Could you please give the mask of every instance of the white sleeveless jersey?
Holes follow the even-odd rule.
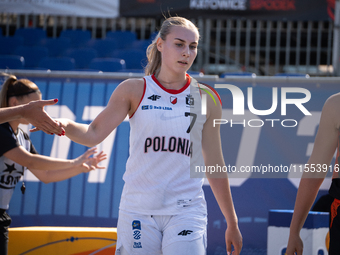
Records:
[[[126,167],[126,171],[123,177],[125,182],[120,205],[120,209],[137,213],[153,215],[173,215],[194,210],[206,213],[206,205],[202,188],[204,175],[193,179],[190,175],[190,168],[195,170],[195,166],[204,166],[202,151],[202,129],[207,117],[201,114],[201,96],[197,81],[188,76],[188,82],[181,90],[169,90],[163,87],[157,80],[154,75],[144,77],[145,87],[144,94],[136,111],[130,119],[130,155]]]

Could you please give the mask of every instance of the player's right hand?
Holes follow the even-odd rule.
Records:
[[[36,127],[30,130],[32,132],[40,130],[48,134],[57,134],[62,135],[66,132],[65,131],[59,124],[50,117],[44,109],[44,106],[53,105],[57,103],[59,101],[56,99],[53,99],[49,100],[43,100],[33,101],[25,105],[23,116],[28,122],[32,124],[32,125]]]
[[[286,255],[302,255],[303,251],[303,243],[301,237],[298,235],[290,235],[289,238],[287,247],[286,251]]]

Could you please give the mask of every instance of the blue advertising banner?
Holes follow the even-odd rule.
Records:
[[[229,174],[231,188],[236,211],[239,218],[239,224],[244,240],[244,255],[248,250],[252,254],[266,254],[267,240],[268,214],[270,209],[293,209],[299,180],[301,165],[306,163],[311,153],[323,105],[329,96],[338,92],[338,83],[325,80],[299,79],[295,82],[279,78],[266,80],[219,79],[203,82],[215,87],[232,84],[236,90],[242,92],[244,101],[238,109],[235,104],[243,97],[236,98],[229,88],[216,88],[223,102],[223,114],[220,121],[222,145],[226,165],[233,169],[242,170],[242,177],[234,173]],[[18,187],[11,201],[9,212],[13,221],[11,227],[28,226],[75,226],[98,227],[115,227],[117,223],[118,210],[123,184],[122,176],[129,153],[129,124],[127,119],[98,146],[98,150],[104,150],[109,156],[103,165],[107,169],[93,171],[88,174],[83,174],[58,183],[42,184],[30,172],[25,172],[26,192],[23,196]],[[112,92],[123,79],[31,77],[25,74],[25,77],[35,82],[42,92],[44,99],[59,98],[58,104],[45,108],[52,117],[69,118],[81,123],[90,123],[107,103]],[[62,158],[76,158],[88,148],[70,141],[67,137],[52,136],[41,132],[30,133],[31,140],[40,154]],[[204,187],[208,208],[208,254],[226,254],[225,248],[224,233],[227,225],[208,184]],[[322,186],[319,196],[326,193],[330,183],[330,174]],[[270,109],[270,114],[263,115],[255,114]],[[244,114],[234,114],[237,109],[244,110]],[[291,102],[300,100],[301,104]]]

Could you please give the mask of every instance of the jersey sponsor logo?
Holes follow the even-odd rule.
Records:
[[[148,105],[144,105],[140,108],[143,110],[168,110],[166,111],[171,110],[172,112],[172,107],[164,106],[158,106]]]
[[[172,104],[176,104],[177,102],[177,97],[171,96],[170,97],[170,101]]]
[[[140,221],[136,220],[135,219],[132,223],[132,229],[135,230],[133,229],[137,229],[141,230],[141,225]]]
[[[141,242],[134,242],[133,248],[142,248]]]
[[[194,143],[189,141],[189,139],[182,138],[178,138],[173,136],[167,138],[164,136],[161,137],[157,136],[153,138],[148,137],[145,141],[144,146],[144,152],[147,153],[149,152],[149,149],[153,149],[153,151],[158,152],[158,151],[167,152],[174,152],[182,154],[187,156],[192,157],[193,144]]]
[[[151,107],[153,107],[150,109],[161,110],[172,110],[172,108],[171,107],[161,106],[152,106],[154,107],[150,106]]]
[[[184,230],[179,233],[177,234],[180,235],[185,236],[189,235],[194,231],[190,230]]]
[[[193,96],[189,94],[189,95],[186,96],[186,103],[187,107],[191,107],[194,106],[194,97]]]
[[[161,96],[155,94],[153,95],[148,97],[148,99],[153,100],[151,101],[155,101],[161,98]]]
[[[134,232],[133,230],[133,236],[135,240],[139,240],[141,237],[141,232],[139,230],[135,230]]]

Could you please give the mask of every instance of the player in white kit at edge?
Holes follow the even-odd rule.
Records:
[[[123,179],[125,183],[121,199],[117,229],[118,237],[116,254],[157,254],[172,255],[189,254],[202,255],[206,253],[206,236],[207,214],[206,204],[202,188],[204,176],[195,175],[195,166],[225,166],[220,139],[220,126],[213,126],[213,120],[221,118],[222,108],[217,93],[206,86],[200,84],[186,73],[191,66],[197,54],[199,34],[194,24],[185,18],[172,17],[165,20],[156,38],[147,50],[148,62],[145,72],[147,76],[142,79],[129,79],[122,82],[114,91],[106,107],[89,126],[64,119],[59,120],[71,140],[84,145],[93,146],[101,142],[129,115],[130,119],[130,154]],[[207,176],[213,192],[227,223],[225,238],[228,254],[234,246],[234,254],[239,254],[242,247],[242,240],[229,186],[228,178],[214,178]],[[207,114],[202,116],[201,105],[203,93],[207,101]]]

